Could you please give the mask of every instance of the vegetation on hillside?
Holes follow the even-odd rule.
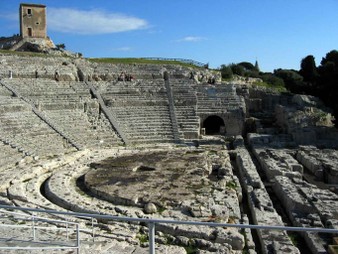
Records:
[[[165,64],[180,65],[185,67],[202,68],[193,64],[187,63],[181,61],[171,60],[152,59],[142,58],[89,58],[88,60],[93,62],[104,63],[124,64]]]
[[[21,51],[12,51],[8,50],[0,49],[0,54],[6,54],[22,56],[39,57],[43,56],[44,57],[48,57],[49,55],[42,53],[33,52]]]
[[[227,80],[233,78],[234,75],[238,75],[246,77],[257,78],[261,79],[263,82],[256,82],[255,84],[273,88],[280,91],[285,91],[287,90],[293,93],[312,95],[318,97],[329,107],[333,109],[335,118],[338,119],[338,50],[332,50],[325,55],[322,59],[319,66],[316,66],[314,55],[309,55],[303,58],[300,63],[300,70],[286,69],[277,69],[272,72],[260,72],[257,61],[255,65],[247,62],[243,62],[236,64],[221,65],[220,69],[222,76],[222,78]],[[336,125],[338,124],[337,120]]]

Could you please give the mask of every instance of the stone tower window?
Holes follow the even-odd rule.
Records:
[[[28,37],[32,37],[33,35],[32,28],[28,27],[27,29],[27,33]]]
[[[28,8],[27,11],[27,15],[32,15],[32,9]]]

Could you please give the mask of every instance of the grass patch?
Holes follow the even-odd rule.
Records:
[[[187,63],[176,60],[167,60],[139,58],[86,58],[87,60],[91,62],[102,63],[123,64],[155,64],[162,65],[166,64],[171,65],[179,65],[185,67],[190,67],[199,69],[203,69],[203,67],[200,67],[191,63]],[[40,53],[36,52],[14,51],[0,49],[0,54],[15,55],[19,56],[38,57],[69,57],[69,56],[65,54],[60,56],[51,54]]]
[[[294,232],[290,232],[288,235],[292,243],[296,246],[300,245],[299,244],[300,239],[300,235]]]
[[[234,181],[230,181],[226,183],[226,187],[230,188],[231,189],[236,189],[237,187],[237,183]]]
[[[27,223],[24,221],[18,221],[17,224],[19,225],[23,225]]]
[[[214,150],[210,150],[209,152],[208,150],[209,155],[217,155],[218,152]]]
[[[147,243],[149,240],[149,238],[147,234],[144,234],[140,233],[136,236],[140,243],[140,244]]]
[[[279,92],[281,93],[283,92],[287,92],[287,89],[283,86],[278,86],[274,85],[264,82],[255,82],[254,85],[256,85],[262,87],[268,88]]]
[[[197,155],[202,153],[202,151],[196,150],[190,150],[185,153],[188,155],[192,154],[193,155]],[[190,164],[191,163],[187,164],[190,165]]]
[[[188,247],[184,247],[186,251],[187,254],[193,254],[197,253],[198,249],[196,246],[186,246]]]
[[[158,213],[161,214],[167,209],[163,207],[159,207],[158,209]]]
[[[222,82],[235,82],[235,79],[233,77],[229,78],[223,78],[222,76]]]
[[[51,58],[60,57],[69,57],[69,56],[65,54],[58,56],[58,55],[42,53],[35,52],[19,51],[13,51],[0,49],[0,54],[14,55],[18,56],[31,57],[46,57],[44,58],[53,57]]]
[[[201,68],[203,68],[195,65],[174,60],[160,60],[141,58],[88,58],[88,60],[92,62],[103,63],[123,64],[157,64],[161,65],[165,64],[174,65],[178,65],[186,67]]]

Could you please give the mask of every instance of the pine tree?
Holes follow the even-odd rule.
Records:
[[[303,76],[304,80],[305,81],[314,84],[318,76],[315,60],[314,56],[310,55],[308,55],[308,56],[302,59],[301,64],[300,74]]]
[[[258,62],[256,59],[255,64],[255,68],[257,72],[260,72],[259,65],[258,66]]]

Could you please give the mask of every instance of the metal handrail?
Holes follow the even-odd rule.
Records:
[[[46,242],[42,240],[37,240],[36,234],[36,230],[42,230],[59,231],[61,230],[66,231],[66,237],[68,242],[69,238],[69,232],[70,230],[69,225],[76,226],[71,230],[73,231],[75,230],[76,234],[75,245],[64,245],[56,244],[53,246],[27,246],[23,247],[17,246],[8,247],[0,246],[0,250],[6,249],[15,250],[23,249],[28,250],[36,250],[59,249],[73,249],[77,250],[77,253],[80,253],[80,235],[79,224],[74,222],[70,222],[65,220],[61,220],[51,219],[34,215],[35,214],[28,214],[9,211],[5,210],[0,210],[0,219],[8,218],[9,219],[14,220],[31,222],[31,225],[21,225],[1,224],[1,227],[9,228],[32,229],[32,235],[33,243],[40,244],[46,244]],[[60,227],[56,228],[44,226],[40,226],[36,223],[40,223],[40,222],[44,223],[61,224],[65,224],[66,228]],[[28,210],[17,209],[19,207],[7,206],[6,210],[7,209],[13,210],[28,211]],[[37,213],[42,211],[38,209],[34,209],[31,211]],[[93,217],[85,217],[87,218],[91,218],[93,223]],[[20,239],[15,240],[18,241],[25,241]],[[93,233],[94,236],[94,230]]]
[[[64,212],[52,210],[44,210],[29,208],[8,206],[6,205],[0,205],[0,209],[13,209],[17,210],[43,213],[54,214],[59,214],[77,217],[81,216],[88,217],[92,217],[98,219],[114,220],[119,221],[138,222],[142,222],[147,224],[149,229],[149,254],[155,254],[155,230],[156,224],[166,224],[189,225],[203,226],[214,227],[228,227],[246,229],[259,229],[276,230],[287,231],[310,232],[317,232],[334,234],[338,234],[338,229],[318,228],[299,227],[281,226],[258,225],[246,224],[217,223],[209,222],[187,221],[168,220],[158,219],[135,218],[131,217],[124,217],[108,215],[87,213],[68,212]],[[80,244],[80,240],[78,238],[78,244]]]
[[[144,57],[141,59],[151,60],[168,61],[176,61],[178,62],[190,64],[194,65],[198,67],[204,67],[208,65],[205,63],[200,62],[195,60],[182,58],[172,58],[156,57]]]
[[[64,220],[58,220],[41,217],[33,215],[20,213],[13,212],[7,211],[0,211],[0,215],[1,213],[5,213],[11,215],[15,215],[17,216],[13,218],[15,219],[28,220],[30,221],[32,217],[33,217],[41,222],[58,223],[62,223],[75,225],[78,224],[78,223],[66,221]],[[80,217],[83,218],[91,219],[93,217]],[[21,217],[23,218],[20,218]]]

